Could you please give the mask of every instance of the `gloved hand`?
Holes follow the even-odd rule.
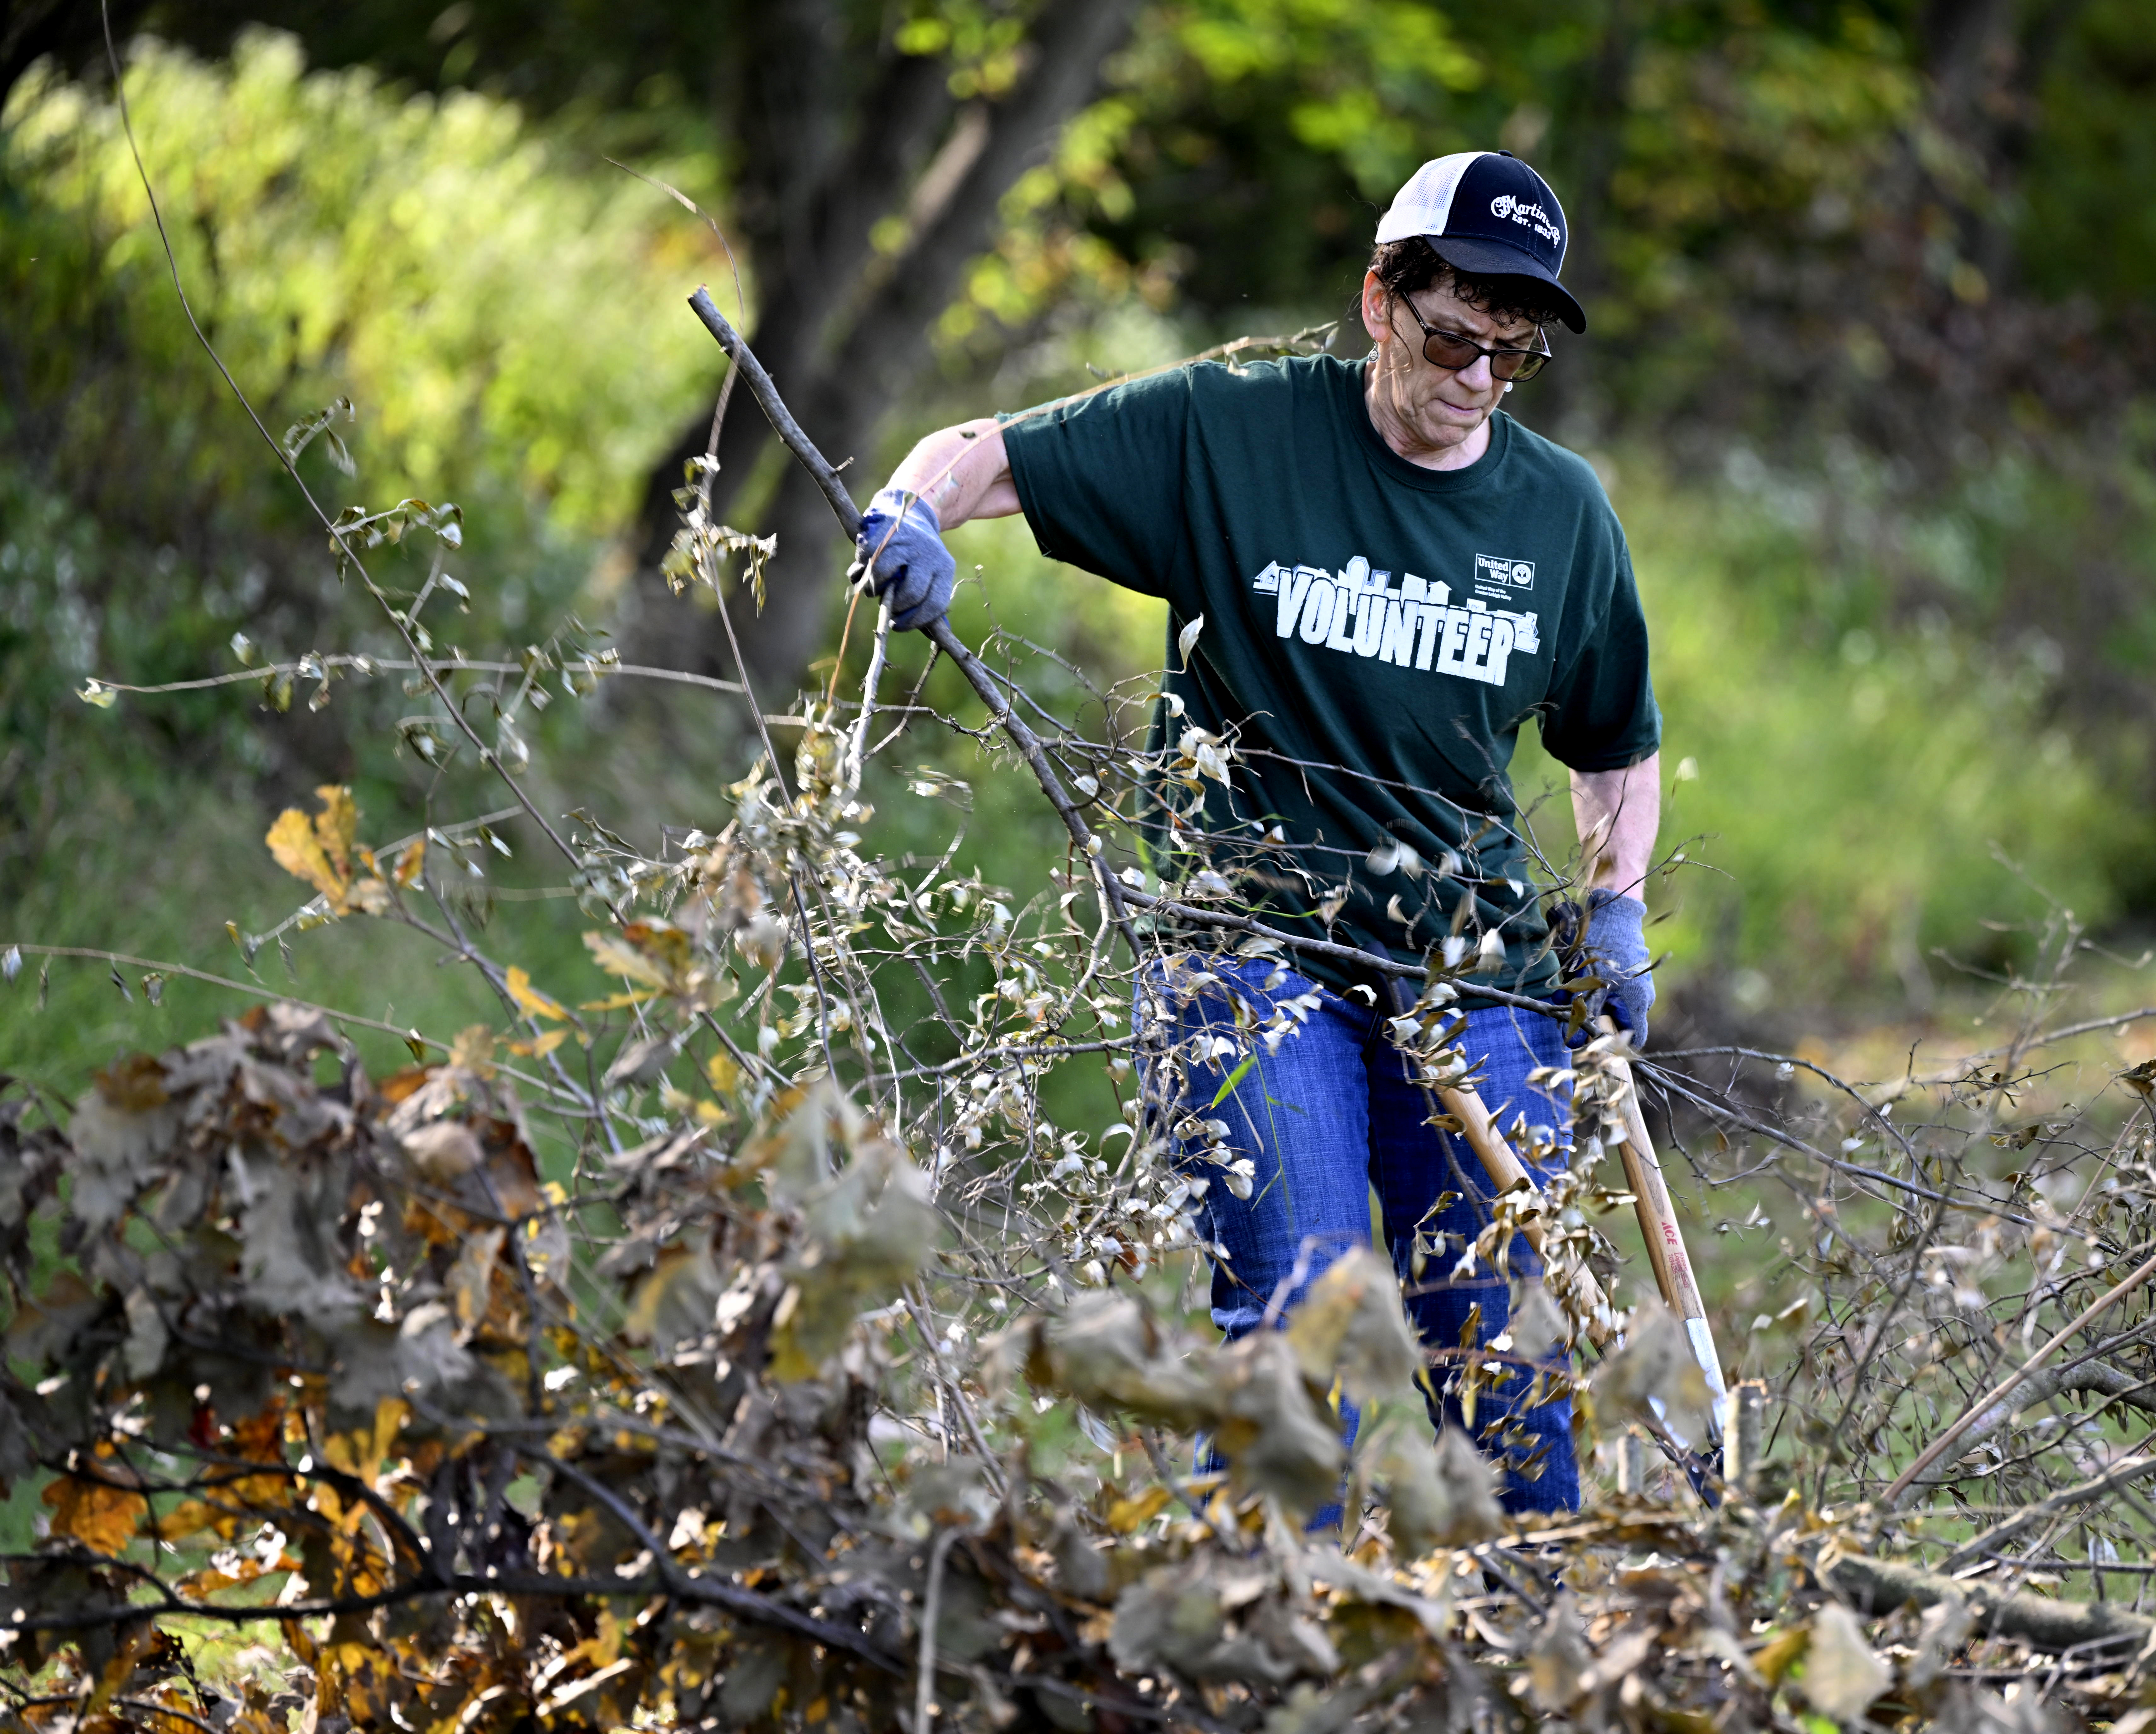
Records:
[[[1645,1050],[1648,1036],[1648,1013],[1656,996],[1650,968],[1650,952],[1643,931],[1647,913],[1644,902],[1613,890],[1598,888],[1588,893],[1589,924],[1586,946],[1595,973],[1609,983],[1604,1007],[1627,1032],[1634,1049]]]
[[[906,630],[924,629],[947,614],[955,584],[955,560],[942,541],[940,520],[932,506],[904,489],[886,488],[875,497],[862,519],[856,543],[857,557],[850,575],[869,573],[869,589],[891,605],[893,627]]]

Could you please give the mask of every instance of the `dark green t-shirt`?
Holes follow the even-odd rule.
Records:
[[[1003,431],[1016,490],[1043,553],[1169,603],[1169,704],[1156,720],[1156,740],[1173,746],[1194,727],[1235,742],[1232,791],[1206,780],[1204,816],[1158,828],[1229,878],[1242,903],[1294,929],[1416,960],[1450,937],[1477,950],[1489,932],[1502,935],[1506,962],[1476,978],[1517,991],[1540,991],[1557,977],[1507,770],[1522,721],[1535,714],[1551,754],[1582,771],[1625,768],[1657,750],[1661,723],[1649,677],[1646,635],[1623,531],[1589,464],[1497,414],[1485,456],[1466,469],[1438,472],[1409,464],[1387,447],[1368,419],[1362,367],[1322,356],[1243,366],[1200,363],[1007,419]],[[1204,615],[1187,669],[1175,669],[1178,635]],[[1341,987],[1353,974],[1298,959],[1296,967]],[[1169,785],[1169,805],[1196,799]]]

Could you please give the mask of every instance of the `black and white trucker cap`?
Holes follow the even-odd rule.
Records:
[[[1563,322],[1575,333],[1585,331],[1585,312],[1558,280],[1568,238],[1563,208],[1548,184],[1527,163],[1501,150],[1455,153],[1424,163],[1403,187],[1378,224],[1376,239],[1381,244],[1421,236],[1428,240],[1441,258],[1457,269],[1476,274],[1524,275],[1545,282],[1558,292]]]

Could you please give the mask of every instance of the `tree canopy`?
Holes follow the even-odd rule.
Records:
[[[940,352],[944,368],[988,365],[1042,322],[1133,288],[1224,328],[1254,309],[1344,308],[1378,211],[1417,162],[1447,150],[1505,145],[1539,162],[1568,203],[1574,239],[1568,269],[1594,319],[1594,340],[1568,347],[1531,413],[1573,440],[1645,438],[1697,465],[1740,439],[1789,458],[1846,438],[1936,488],[2029,444],[2105,434],[2153,365],[2145,288],[2156,234],[2142,118],[2156,80],[2156,37],[2129,0],[1953,0],[1836,8],[1727,0],[1633,8],[1556,0],[1457,12],[1414,0],[1181,0],[1146,6],[801,0],[708,9],[372,0],[332,6],[218,3],[121,13],[121,18],[218,53],[246,19],[292,28],[317,64],[367,64],[420,89],[480,88],[575,121],[594,147],[697,162],[745,265],[757,340],[824,445],[861,457]],[[750,425],[729,427],[718,493],[781,534],[781,562],[819,568],[829,548],[814,507]],[[752,652],[776,673],[805,664],[825,624],[792,586],[749,631]],[[9,74],[49,46],[87,65],[102,51],[90,16],[63,8],[30,18],[9,43]],[[673,491],[704,424],[687,418],[644,493],[643,558],[655,564]],[[717,671],[707,625],[675,615],[654,593],[657,642],[699,641],[705,671]]]

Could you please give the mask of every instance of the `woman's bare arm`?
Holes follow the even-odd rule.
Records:
[[[1661,810],[1658,753],[1622,769],[1597,772],[1572,771],[1570,780],[1576,826],[1588,865],[1587,888],[1604,888],[1644,902],[1644,882],[1652,861]]]
[[[993,418],[984,418],[939,430],[921,439],[895,470],[887,486],[915,493],[933,507],[941,527],[946,533],[972,519],[1010,516],[1022,509],[1009,469],[1000,424]]]

